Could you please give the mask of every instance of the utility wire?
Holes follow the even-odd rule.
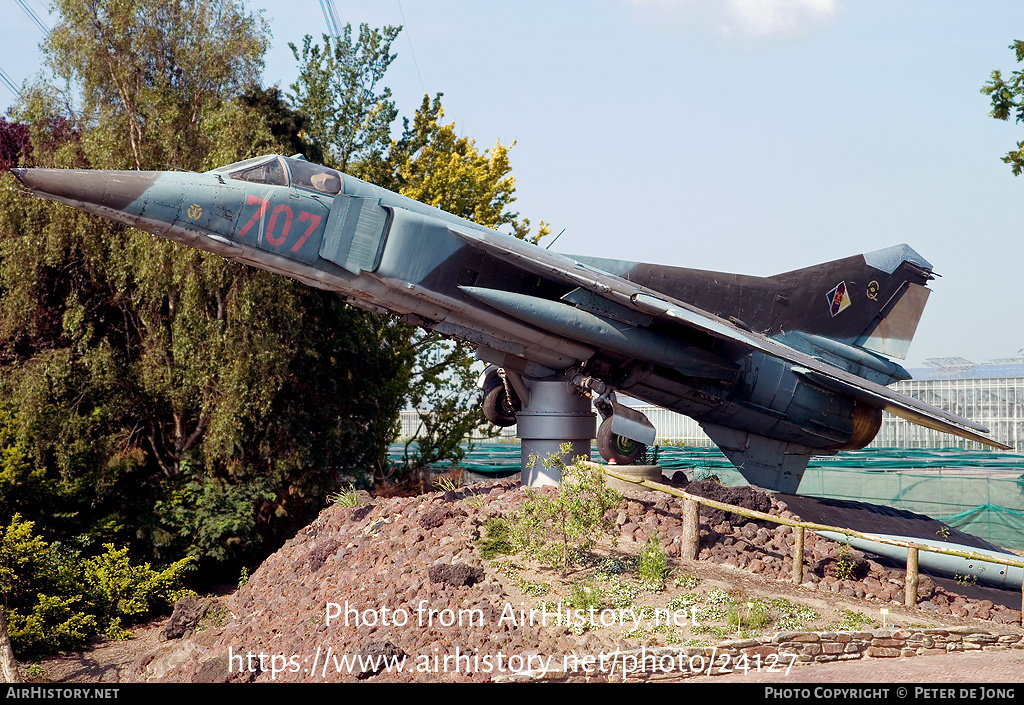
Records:
[[[407,39],[410,47],[410,51],[421,87],[425,95],[427,93],[420,72],[411,40],[411,33],[408,27],[400,0],[398,0],[398,4],[402,21],[403,27],[405,27]]]
[[[28,5],[24,0],[16,0],[16,1],[26,14],[36,25],[43,34],[49,34],[50,30],[34,11]]]
[[[340,36],[340,24],[338,20],[336,10],[332,0],[319,0],[321,7],[330,35],[337,40]]]
[[[20,91],[16,85],[7,73],[0,66],[0,81],[2,81],[16,97],[20,97]]]

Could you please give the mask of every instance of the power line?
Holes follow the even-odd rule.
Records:
[[[333,0],[319,0],[330,35],[336,39],[340,37],[340,24],[338,20],[336,11]]]
[[[0,66],[0,81],[2,81],[16,97],[20,97],[20,91],[16,85],[7,73]]]
[[[398,4],[402,21],[403,27],[405,27],[406,35],[410,47],[410,51],[421,87],[421,88],[425,94],[426,91],[415,55],[411,39],[411,33],[408,27],[400,0],[398,0]]]
[[[16,0],[16,1],[29,18],[33,21],[43,34],[49,34],[50,30],[34,11],[28,5],[24,0]]]

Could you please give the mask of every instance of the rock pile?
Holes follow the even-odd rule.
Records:
[[[524,674],[556,673],[556,660],[567,654],[621,653],[638,645],[616,630],[577,630],[529,612],[538,602],[480,557],[475,542],[486,519],[516,512],[526,497],[516,482],[497,482],[457,491],[402,498],[377,499],[361,507],[331,506],[255,571],[247,584],[217,606],[192,612],[206,613],[207,628],[168,642],[136,663],[129,680],[236,682],[259,681],[486,681]],[[793,536],[790,528],[708,513],[702,520],[701,562],[732,566],[768,582],[790,579]],[[820,593],[902,603],[903,574],[855,553],[841,556],[838,545],[808,532],[805,542],[805,588]],[[620,542],[642,544],[656,532],[670,556],[679,556],[682,528],[680,501],[661,493],[630,493],[615,514]],[[1018,611],[948,593],[922,576],[920,591],[921,605],[937,614],[965,614],[1008,624],[1021,618]],[[747,496],[732,499],[788,517],[788,508],[763,493],[745,489]],[[836,568],[852,556],[854,573]]]

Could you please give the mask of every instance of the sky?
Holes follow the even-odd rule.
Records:
[[[411,116],[425,93],[444,92],[445,117],[482,149],[515,141],[511,154],[520,214],[563,233],[552,249],[562,252],[766,276],[906,242],[932,264],[938,277],[905,366],[915,368],[929,358],[963,357],[976,362],[1015,356],[1024,346],[1019,274],[1024,253],[1020,215],[1024,183],[1000,158],[1024,138],[1024,125],[990,119],[989,99],[979,91],[996,68],[1007,76],[1019,68],[1009,44],[1024,37],[1024,3],[1016,0],[604,0],[488,0],[334,0],[341,23],[404,26],[392,49],[398,54],[385,79],[403,116]],[[259,0],[247,4],[262,11],[273,33],[263,80],[287,90],[298,71],[288,43],[328,30],[320,0]],[[25,4],[50,28],[55,22],[42,0],[1,0],[0,68],[18,85],[41,70],[41,30],[22,8]],[[14,101],[14,94],[0,82],[0,108]]]

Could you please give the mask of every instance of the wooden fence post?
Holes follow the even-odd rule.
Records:
[[[683,517],[681,558],[688,560],[696,560],[699,554],[700,535],[699,524],[699,505],[696,501],[687,499],[683,503]]]
[[[803,574],[804,532],[804,527],[797,525],[794,529],[795,539],[793,549],[793,555],[792,578],[793,583],[799,585],[802,583]]]
[[[904,603],[906,607],[912,607],[916,606],[919,580],[918,565],[919,549],[912,547],[908,548],[906,570]]]

